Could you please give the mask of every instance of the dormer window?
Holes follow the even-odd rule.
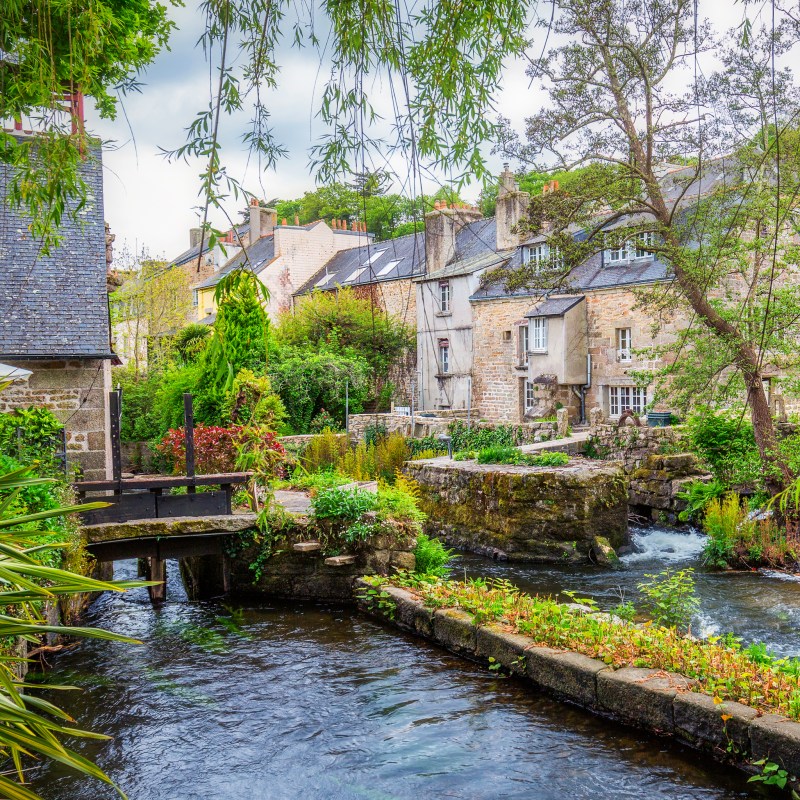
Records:
[[[605,250],[605,262],[610,265],[615,265],[624,264],[632,261],[653,258],[653,254],[652,249],[655,242],[655,234],[651,231],[637,234],[623,243],[618,247]]]
[[[521,248],[521,256],[523,264],[531,264],[534,268],[538,269],[546,265],[560,267],[563,261],[562,255],[558,247],[553,247],[543,242],[529,245],[526,245]]]

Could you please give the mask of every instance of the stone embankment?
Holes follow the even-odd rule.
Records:
[[[628,542],[627,489],[621,465],[611,462],[574,459],[563,467],[541,467],[479,464],[473,461],[454,462],[447,458],[405,462],[404,471],[420,485],[420,506],[429,518],[425,528],[428,534],[442,538],[450,544],[495,558],[522,561],[583,563],[608,546],[617,548]]]
[[[535,688],[592,712],[659,735],[669,736],[751,771],[751,762],[763,759],[776,763],[793,775],[800,775],[800,724],[774,714],[761,714],[754,709],[735,702],[717,702],[710,696],[692,691],[692,681],[683,676],[658,670],[627,667],[613,669],[601,661],[578,653],[538,646],[530,638],[508,631],[498,624],[477,625],[470,614],[454,608],[429,609],[411,592],[391,586],[380,587],[378,600],[374,585],[363,579],[357,585],[357,602],[362,610],[394,626],[427,639],[456,654],[484,664],[499,664],[510,673],[530,682]]]

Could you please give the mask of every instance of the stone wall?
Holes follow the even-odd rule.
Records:
[[[556,468],[478,464],[473,461],[426,460],[407,462],[403,471],[420,484],[422,510],[429,516],[425,531],[455,545],[496,558],[523,561],[585,563],[597,546],[597,538],[607,538],[613,548],[627,542],[627,489],[621,464],[573,459],[568,465]]]
[[[619,426],[614,423],[594,423],[590,428],[591,442],[603,458],[622,461],[628,472],[640,467],[648,456],[662,453],[667,449],[674,451],[682,446],[686,430],[681,426],[654,427],[630,425]]]
[[[43,406],[50,409],[66,428],[68,465],[78,467],[88,481],[105,479],[110,473],[107,433],[109,429],[107,399],[111,384],[110,367],[108,360],[41,360],[19,361],[4,359],[8,364],[30,370],[32,374],[27,381],[17,381],[0,393],[0,412],[32,406]]]

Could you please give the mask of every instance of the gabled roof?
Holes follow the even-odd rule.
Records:
[[[546,298],[535,306],[525,314],[525,317],[558,317],[562,316],[585,299],[583,295],[578,296]]]
[[[425,267],[424,233],[415,233],[404,236],[355,248],[339,251],[294,294],[298,295],[305,294],[317,289],[321,290],[332,289],[338,286],[354,286],[410,278],[423,272]],[[346,231],[333,231],[338,234]]]
[[[490,251],[463,259],[452,261],[442,268],[427,274],[421,275],[415,278],[415,282],[425,282],[469,275],[478,271],[501,265],[507,260],[511,253],[504,254]]]
[[[178,266],[197,259],[201,254],[200,244],[197,244],[182,253],[170,262],[169,266]],[[246,237],[249,233],[249,223],[235,227],[240,238]],[[202,253],[208,252],[208,234],[203,239],[203,244]]]
[[[274,235],[270,234],[260,238],[252,245],[241,250],[234,256],[219,270],[205,280],[191,287],[195,290],[215,287],[223,277],[238,268],[247,267],[257,274],[269,263],[274,259]]]
[[[108,301],[106,286],[106,248],[103,204],[101,148],[93,144],[80,169],[88,190],[87,204],[78,212],[79,221],[75,221],[65,212],[60,230],[61,241],[47,256],[41,252],[40,241],[30,236],[28,219],[5,204],[10,170],[0,162],[0,358],[113,358],[110,348]]]

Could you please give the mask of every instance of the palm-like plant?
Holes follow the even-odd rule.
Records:
[[[30,642],[39,643],[42,633],[54,633],[72,637],[90,637],[135,643],[136,640],[95,628],[48,625],[43,613],[45,603],[66,596],[89,592],[120,591],[147,584],[142,582],[103,582],[65,570],[43,565],[37,558],[44,550],[61,547],[57,544],[30,546],[32,537],[41,537],[42,530],[27,530],[21,526],[66,514],[105,506],[105,503],[92,503],[15,516],[12,511],[15,499],[24,488],[53,481],[32,476],[25,467],[0,476],[0,637],[21,637]],[[73,737],[104,739],[108,737],[72,727],[72,718],[50,702],[25,692],[33,686],[18,678],[15,668],[24,658],[12,653],[0,653],[0,757],[11,761],[15,769],[0,776],[0,796],[13,800],[39,800],[39,795],[24,786],[23,759],[50,758],[116,787],[121,797],[125,796],[109,777],[92,762],[65,746],[63,739]]]

